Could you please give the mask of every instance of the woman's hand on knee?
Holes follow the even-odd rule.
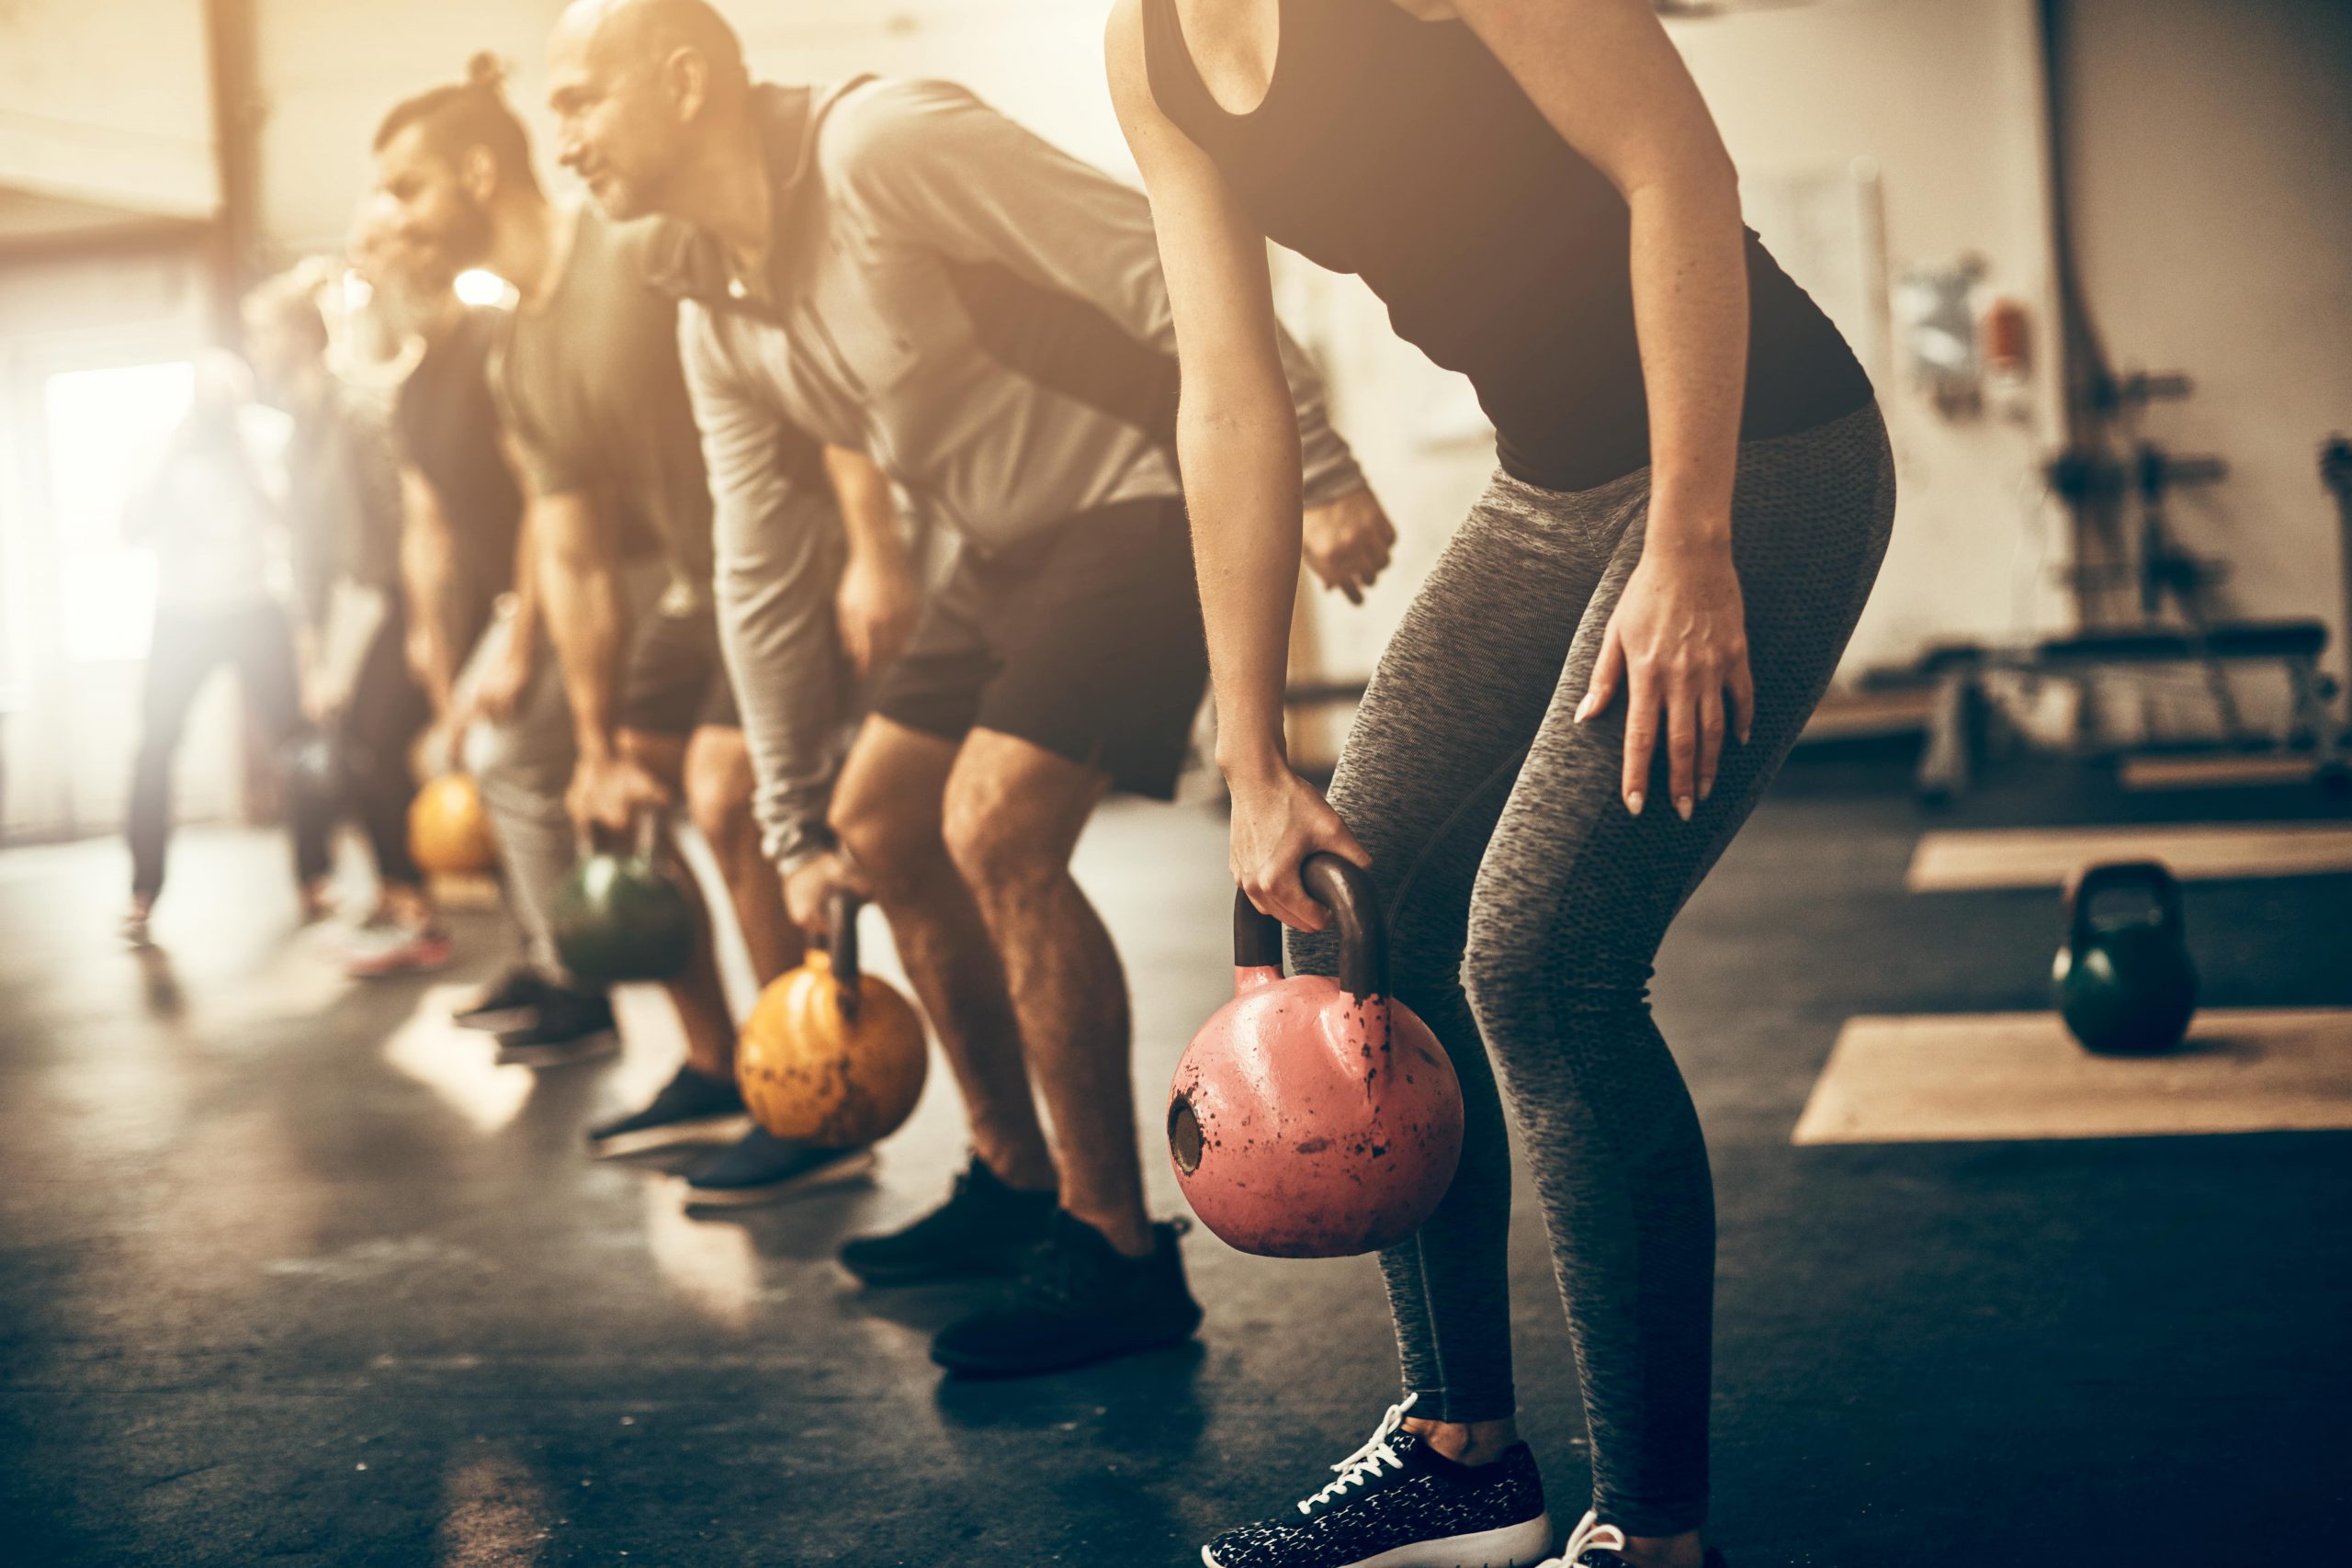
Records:
[[[1368,869],[1371,858],[1317,790],[1285,766],[1277,766],[1260,778],[1228,778],[1232,796],[1231,867],[1235,881],[1259,910],[1302,932],[1322,930],[1329,913],[1306,893],[1299,874],[1306,858],[1317,852],[1329,852]]]
[[[1604,714],[1622,694],[1627,701],[1621,793],[1629,812],[1640,815],[1660,739],[1668,749],[1670,798],[1686,821],[1713,791],[1727,731],[1746,744],[1752,726],[1754,700],[1741,591],[1728,549],[1681,556],[1646,552],[1632,574],[1607,625],[1590,683],[1574,716],[1580,724]]]

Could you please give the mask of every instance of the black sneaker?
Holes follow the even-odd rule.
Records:
[[[1196,1330],[1203,1314],[1186,1288],[1178,1240],[1185,1226],[1169,1222],[1154,1225],[1155,1251],[1148,1258],[1128,1258],[1091,1226],[1057,1207],[1048,1220],[1046,1236],[1030,1252],[1023,1276],[1001,1303],[948,1325],[934,1337],[931,1359],[949,1371],[969,1376],[1018,1377],[1055,1371],[1182,1344]]]
[[[451,1020],[458,1027],[493,1032],[520,1029],[533,1022],[538,1009],[551,987],[534,968],[517,964],[479,995],[476,999],[454,1013]]]
[[[1544,1564],[1541,1568],[1623,1568],[1628,1560],[1621,1553],[1628,1542],[1623,1532],[1616,1526],[1600,1524],[1597,1514],[1589,1510],[1571,1535],[1562,1556]],[[1710,1547],[1704,1552],[1702,1568],[1728,1568],[1721,1552]]]
[[[586,1134],[592,1153],[598,1158],[638,1154],[690,1143],[726,1143],[741,1137],[751,1125],[738,1086],[731,1080],[717,1079],[690,1066],[682,1066],[644,1109],[593,1125]]]
[[[786,1141],[755,1127],[741,1140],[685,1173],[687,1203],[695,1207],[746,1207],[778,1201],[813,1190],[865,1178],[877,1163],[872,1148],[830,1149]]]
[[[1054,1191],[1023,1192],[1008,1187],[976,1155],[956,1180],[947,1201],[898,1232],[853,1239],[841,1248],[840,1259],[850,1271],[870,1285],[892,1286],[960,1278],[1018,1273],[1031,1251],[1045,1237],[1057,1201]]]
[[[599,1059],[616,1054],[619,1048],[616,1019],[608,998],[550,987],[529,1026],[497,1033],[499,1065],[557,1066]]]
[[[1415,1400],[1392,1407],[1368,1443],[1333,1468],[1339,1478],[1295,1506],[1292,1514],[1219,1536],[1200,1551],[1205,1568],[1528,1568],[1545,1562],[1554,1540],[1537,1470],[1526,1444],[1516,1444],[1493,1463],[1471,1468],[1448,1459],[1401,1424]]]

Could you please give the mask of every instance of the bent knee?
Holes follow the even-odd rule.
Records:
[[[951,791],[942,826],[946,852],[960,875],[982,899],[1053,881],[1067,873],[1065,861],[1041,835],[1030,830],[1017,814],[996,808],[971,795],[960,796]]]
[[[944,856],[936,814],[884,796],[846,793],[835,795],[828,824],[838,842],[882,897],[939,864]]]
[[[740,730],[707,730],[695,738],[684,762],[683,793],[688,817],[705,839],[715,844],[729,841],[752,823],[755,780],[747,745]]]
[[[1570,1016],[1596,1020],[1642,1015],[1647,1009],[1648,964],[1611,956],[1568,931],[1474,931],[1464,957],[1460,979],[1481,1028],[1492,1030],[1507,1020]]]

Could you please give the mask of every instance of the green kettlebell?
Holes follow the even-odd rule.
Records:
[[[686,969],[695,947],[696,923],[688,893],[656,858],[662,818],[648,811],[637,818],[633,852],[584,852],[560,890],[551,915],[552,934],[562,964],[580,980],[596,985],[674,979]]]
[[[2141,1055],[2166,1053],[2181,1044],[2196,1009],[2197,979],[2186,942],[2178,884],[2163,863],[2145,862],[2101,864],[2087,869],[2070,893],[2068,938],[2056,955],[2052,974],[2056,1004],[2070,1031],[2086,1049],[2099,1055]],[[2121,892],[2141,894],[2152,909],[2132,917],[2097,919],[2093,908],[2099,896]]]

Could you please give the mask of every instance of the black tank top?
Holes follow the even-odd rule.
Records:
[[[450,622],[461,647],[470,645],[487,621],[497,595],[513,590],[523,497],[499,444],[499,423],[488,380],[487,364],[499,326],[493,311],[469,308],[431,344],[401,389],[394,413],[404,455],[434,487],[460,551],[458,597]]]
[[[1249,213],[1269,237],[1329,269],[1360,275],[1388,307],[1395,329],[1440,365],[1467,375],[1498,434],[1498,461],[1510,475],[1545,489],[1579,490],[1604,483],[1649,462],[1649,431],[1632,302],[1629,209],[1611,183],[1567,143],[1464,23],[1417,21],[1387,0],[1280,0],[1278,57],[1261,106],[1240,116],[1216,104],[1194,67],[1173,0],[1143,0],[1148,76],[1159,109],[1214,160]],[[1803,431],[1859,409],[1872,397],[1869,381],[1836,329],[1749,232],[1745,235],[1751,316],[1742,436],[1747,440]]]

